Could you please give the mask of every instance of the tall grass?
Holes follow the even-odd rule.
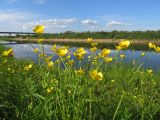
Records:
[[[54,67],[49,68],[44,64],[35,64],[34,65],[32,61],[28,62],[20,61],[16,60],[12,57],[7,58],[8,61],[5,65],[3,62],[5,58],[1,56],[0,61],[0,119],[11,119],[18,120],[16,119],[29,120],[80,120],[84,119],[89,120],[111,120],[109,119],[117,120],[121,119],[122,120],[158,120],[160,115],[160,94],[160,77],[159,73],[155,73],[151,74],[141,67],[141,65],[134,66],[129,64],[125,64],[119,61],[114,60],[112,63],[106,63],[103,61],[101,65],[97,70],[103,72],[103,80],[101,81],[93,80],[89,75],[88,71],[95,66],[91,64],[91,60],[87,59],[88,62],[82,65],[83,62],[78,63],[85,72],[82,74],[78,74],[75,72],[74,65],[68,65],[67,60],[61,59],[65,65],[66,69],[59,64],[61,63],[55,63]],[[30,64],[33,64],[33,66],[30,70],[25,70],[24,67]]]

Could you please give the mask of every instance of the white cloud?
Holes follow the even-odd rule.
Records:
[[[28,12],[19,11],[9,10],[0,10],[0,22],[2,22],[7,23],[5,22],[10,23],[17,22],[31,18],[32,14]]]
[[[33,28],[35,25],[39,25],[40,24],[45,26],[45,28],[66,28],[77,23],[77,20],[73,18],[64,19],[60,19],[54,18],[56,19],[51,19],[43,20],[35,22],[31,22],[22,24],[23,29]]]
[[[33,3],[38,4],[43,4],[48,0],[33,0]]]
[[[111,20],[113,21],[109,21],[106,26],[109,27],[124,26],[130,26],[130,24],[117,21]]]
[[[87,19],[85,20],[81,20],[80,24],[81,23],[83,25],[87,25],[91,26],[98,25],[98,22],[94,20]]]

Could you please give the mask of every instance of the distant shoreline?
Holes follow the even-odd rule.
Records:
[[[51,39],[43,39],[44,44],[45,42],[50,43],[88,43],[87,39],[58,39],[55,38]],[[109,44],[116,44],[125,39],[93,39],[93,42]],[[133,40],[130,40],[132,44],[139,45],[144,44],[148,44],[150,42],[160,45],[160,40],[137,40],[131,39]],[[10,41],[21,42],[26,42],[24,43],[29,42],[37,42],[37,39],[31,39],[15,38],[9,38],[11,39],[7,39],[6,41]]]

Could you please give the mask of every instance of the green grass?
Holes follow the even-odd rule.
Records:
[[[77,74],[74,71],[74,67],[72,66],[66,65],[67,69],[62,68],[59,64],[55,64],[54,68],[49,69],[43,64],[34,64],[32,68],[28,71],[24,71],[24,67],[32,62],[15,60],[13,57],[7,58],[8,62],[3,65],[4,57],[0,57],[0,119],[11,119],[15,120],[19,119],[26,120],[80,120],[84,119],[89,120],[113,120],[111,119],[120,120],[158,120],[160,115],[160,85],[160,77],[159,73],[153,73],[153,75],[146,72],[146,70],[141,68],[141,66],[134,66],[129,64],[125,64],[119,61],[114,61],[111,63],[104,63],[99,67],[98,71],[102,72],[104,77],[102,81],[92,80],[88,72],[91,68],[95,68],[95,66],[89,64],[90,61],[85,65],[80,64],[85,72],[83,75]],[[53,87],[53,91],[49,93],[47,92],[47,88],[50,88]],[[1,52],[4,47],[0,46]]]

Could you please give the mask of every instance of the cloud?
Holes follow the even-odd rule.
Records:
[[[40,25],[40,24],[45,26],[47,28],[66,28],[77,23],[77,20],[73,18],[63,19],[59,19],[55,18],[56,19],[39,20],[41,21],[26,23],[22,24],[23,29],[31,28],[35,26],[36,25]]]
[[[6,23],[10,22],[9,23],[22,21],[23,20],[31,18],[31,13],[27,12],[20,11],[8,10],[0,10],[0,22],[8,22]]]
[[[117,21],[111,20],[113,21],[109,21],[106,26],[108,27],[112,27],[123,26],[130,26],[130,24]]]
[[[81,20],[81,22],[79,22],[83,25],[86,25],[91,26],[98,25],[98,22],[94,20],[87,19],[85,20]]]
[[[33,0],[33,3],[38,4],[43,4],[48,0]]]

